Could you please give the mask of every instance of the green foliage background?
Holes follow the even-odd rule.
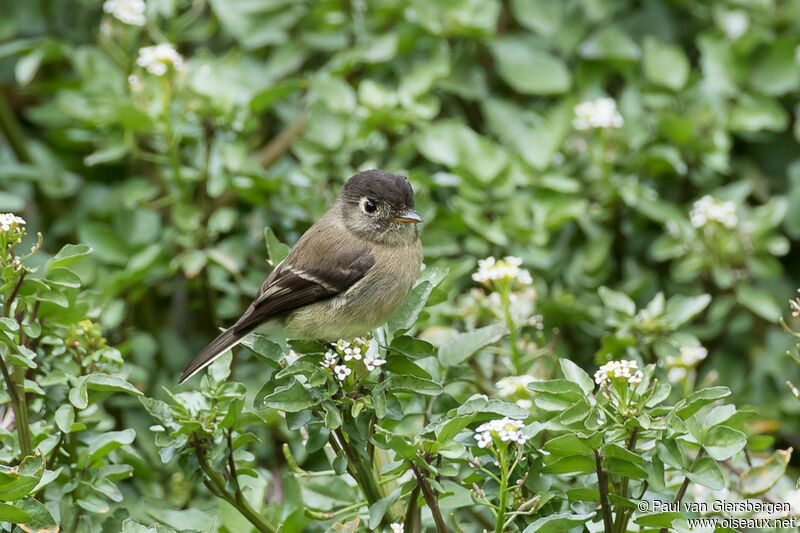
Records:
[[[800,283],[800,133],[797,98],[800,93],[800,2],[793,0],[667,1],[593,0],[223,1],[148,0],[146,26],[125,25],[102,11],[101,1],[27,2],[12,0],[0,22],[0,112],[5,140],[0,146],[0,212],[13,211],[28,219],[28,246],[41,230],[46,253],[53,254],[65,243],[85,243],[95,251],[75,266],[89,312],[125,360],[124,375],[147,396],[162,397],[189,358],[240,312],[271,268],[263,260],[280,255],[280,242],[291,243],[325,211],[344,180],[360,169],[379,168],[407,174],[415,187],[427,265],[449,266],[447,276],[413,331],[434,342],[484,324],[466,308],[477,258],[518,255],[533,275],[544,330],[522,335],[544,354],[535,371],[541,379],[558,376],[557,356],[571,359],[588,371],[614,357],[664,363],[679,346],[699,341],[710,353],[684,391],[702,385],[728,385],[737,404],[756,407],[753,433],[771,436],[777,449],[799,444],[796,402],[784,385],[799,372],[785,353],[791,341],[777,322]],[[125,495],[163,501],[160,520],[199,497],[173,463],[162,466],[148,429],[153,420],[134,399],[112,399],[113,429],[136,428],[138,463]],[[601,285],[627,294],[641,309],[657,295],[711,298],[676,342],[670,327],[626,311],[629,301],[602,297]],[[572,125],[575,104],[607,95],[613,97],[624,120],[623,128],[577,131]],[[186,72],[156,78],[135,63],[139,48],[161,42],[173,43],[186,60]],[[298,441],[273,412],[255,461],[277,478],[286,473],[281,443]],[[736,203],[737,227],[693,227],[689,217],[694,202],[706,195]],[[263,363],[241,351],[232,372],[254,394],[262,382]],[[147,514],[130,504],[134,517]]]

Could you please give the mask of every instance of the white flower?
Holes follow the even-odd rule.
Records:
[[[524,409],[530,409],[532,406],[532,401],[528,399],[520,399],[515,402],[516,404]]]
[[[391,532],[394,533],[404,533],[404,524],[400,523],[392,523],[391,525],[390,523]]]
[[[492,434],[488,431],[484,431],[486,432],[476,433],[474,436],[477,442],[477,446],[480,448],[486,448],[492,444]]]
[[[668,378],[670,382],[677,383],[682,382],[687,376],[687,370],[682,367],[673,367],[668,372]]]
[[[800,316],[800,298],[796,298],[794,299],[789,301],[792,317],[796,317]],[[798,289],[799,294],[800,293],[800,289]]]
[[[343,351],[350,346],[349,342],[343,339],[339,339],[339,340],[332,344],[337,350],[342,351]]]
[[[575,117],[573,121],[573,126],[578,130],[588,130],[594,128],[621,128],[624,122],[623,118],[617,110],[615,99],[609,98],[599,98],[593,101],[586,101],[579,104],[574,108]]]
[[[145,11],[145,4],[143,0],[107,0],[103,5],[103,11],[110,14],[122,22],[130,25],[141,26],[145,24],[146,20],[144,15]]]
[[[504,397],[512,396],[518,393],[527,393],[526,385],[535,381],[535,377],[528,375],[524,375],[520,376],[510,376],[503,378],[496,383],[497,391],[499,396]]]
[[[366,338],[362,337],[357,337],[353,340],[353,344],[362,347],[362,348],[367,346],[368,342]]]
[[[355,347],[348,347],[344,349],[344,361],[357,360],[361,360],[362,356],[361,352],[361,348]]]
[[[488,283],[492,281],[503,280],[512,280],[516,279],[521,284],[528,285],[532,283],[532,279],[528,270],[520,268],[522,262],[521,258],[513,256],[507,256],[502,259],[498,260],[491,256],[478,261],[479,270],[472,275],[473,280],[482,283]]]
[[[335,353],[328,349],[324,356],[324,360],[319,364],[326,368],[330,368],[336,366],[338,362],[338,357]]]
[[[503,442],[515,442],[522,445],[527,439],[521,432],[525,425],[520,421],[505,417],[502,419],[494,419],[477,427],[475,436],[479,447],[483,448],[491,444],[491,439],[493,435],[497,435]]]
[[[178,53],[173,45],[168,43],[163,43],[153,46],[144,47],[139,50],[139,55],[137,59],[137,64],[145,69],[152,74],[158,76],[162,76],[167,73],[170,66],[179,71],[184,70],[184,61],[182,56]]]
[[[386,360],[382,359],[378,356],[367,354],[364,358],[364,363],[368,371],[372,371],[387,362]]]
[[[340,365],[334,367],[334,372],[337,378],[341,381],[345,380],[353,371],[345,365]]]
[[[721,201],[716,199],[709,195],[705,195],[700,199],[694,202],[693,207],[690,213],[690,222],[694,227],[699,228],[704,226],[711,222],[720,223],[725,227],[731,229],[737,226],[738,220],[735,203],[731,201]]]
[[[625,381],[631,384],[637,384],[641,382],[643,375],[638,369],[638,363],[633,360],[622,360],[620,361],[611,361],[603,365],[595,372],[594,377],[596,383],[601,386],[605,384],[610,380]]]
[[[26,221],[22,218],[17,216],[12,213],[0,213],[0,232],[8,232],[26,224]]]
[[[680,348],[680,360],[686,367],[694,367],[701,361],[707,357],[708,352],[706,348],[701,346],[684,346]]]

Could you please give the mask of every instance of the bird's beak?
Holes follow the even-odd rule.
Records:
[[[401,222],[408,223],[420,223],[424,221],[414,210],[409,210],[394,217],[394,220]]]

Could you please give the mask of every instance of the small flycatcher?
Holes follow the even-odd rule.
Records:
[[[329,341],[361,335],[384,323],[405,300],[418,276],[423,257],[417,226],[423,220],[414,210],[414,193],[407,178],[380,170],[369,170],[355,175],[347,181],[330,210],[301,237],[284,260],[280,262],[264,281],[255,299],[236,323],[218,336],[187,365],[180,379],[182,383],[207,366],[228,349],[239,343],[247,334],[269,321],[279,320],[293,338]]]

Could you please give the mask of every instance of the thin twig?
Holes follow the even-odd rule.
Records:
[[[307,123],[307,116],[305,111],[300,111],[294,121],[284,130],[275,137],[259,152],[258,157],[260,165],[265,169],[271,167],[279,158],[284,155],[304,131]]]
[[[688,474],[684,479],[673,501],[673,504],[679,504],[682,500],[688,488],[690,481]],[[704,448],[701,447],[698,453],[689,468],[690,472],[695,465],[703,456],[705,452]],[[659,533],[668,533],[668,528],[662,528]]]

